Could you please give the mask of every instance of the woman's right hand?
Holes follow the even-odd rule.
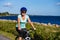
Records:
[[[18,30],[20,30],[20,27],[18,27]]]

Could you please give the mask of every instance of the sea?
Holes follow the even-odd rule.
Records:
[[[29,15],[30,18],[32,22],[37,22],[42,23],[46,23],[49,24],[47,23],[56,24],[60,25],[60,16],[43,16],[33,15]],[[17,16],[0,16],[0,19],[13,20],[17,20]]]

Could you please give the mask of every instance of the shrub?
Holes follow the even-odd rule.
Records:
[[[30,34],[33,40],[60,40],[60,28],[58,28],[51,26],[53,27],[40,25],[36,23],[34,23],[35,28],[36,26],[36,31],[31,31],[31,33]],[[15,28],[16,22],[12,22],[4,21],[0,21],[0,30],[8,33],[12,33],[14,36],[18,35],[18,34]],[[31,25],[30,27],[30,24],[27,23],[26,25],[27,29],[30,29]]]

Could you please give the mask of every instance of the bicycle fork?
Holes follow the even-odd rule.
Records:
[[[25,40],[31,40],[29,33],[28,31],[25,38]]]

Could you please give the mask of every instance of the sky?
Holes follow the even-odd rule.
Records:
[[[56,16],[60,16],[60,0],[0,0],[0,12],[8,12],[14,14],[20,14],[20,8],[22,7],[26,7],[27,9],[27,14],[32,15],[49,15]]]

